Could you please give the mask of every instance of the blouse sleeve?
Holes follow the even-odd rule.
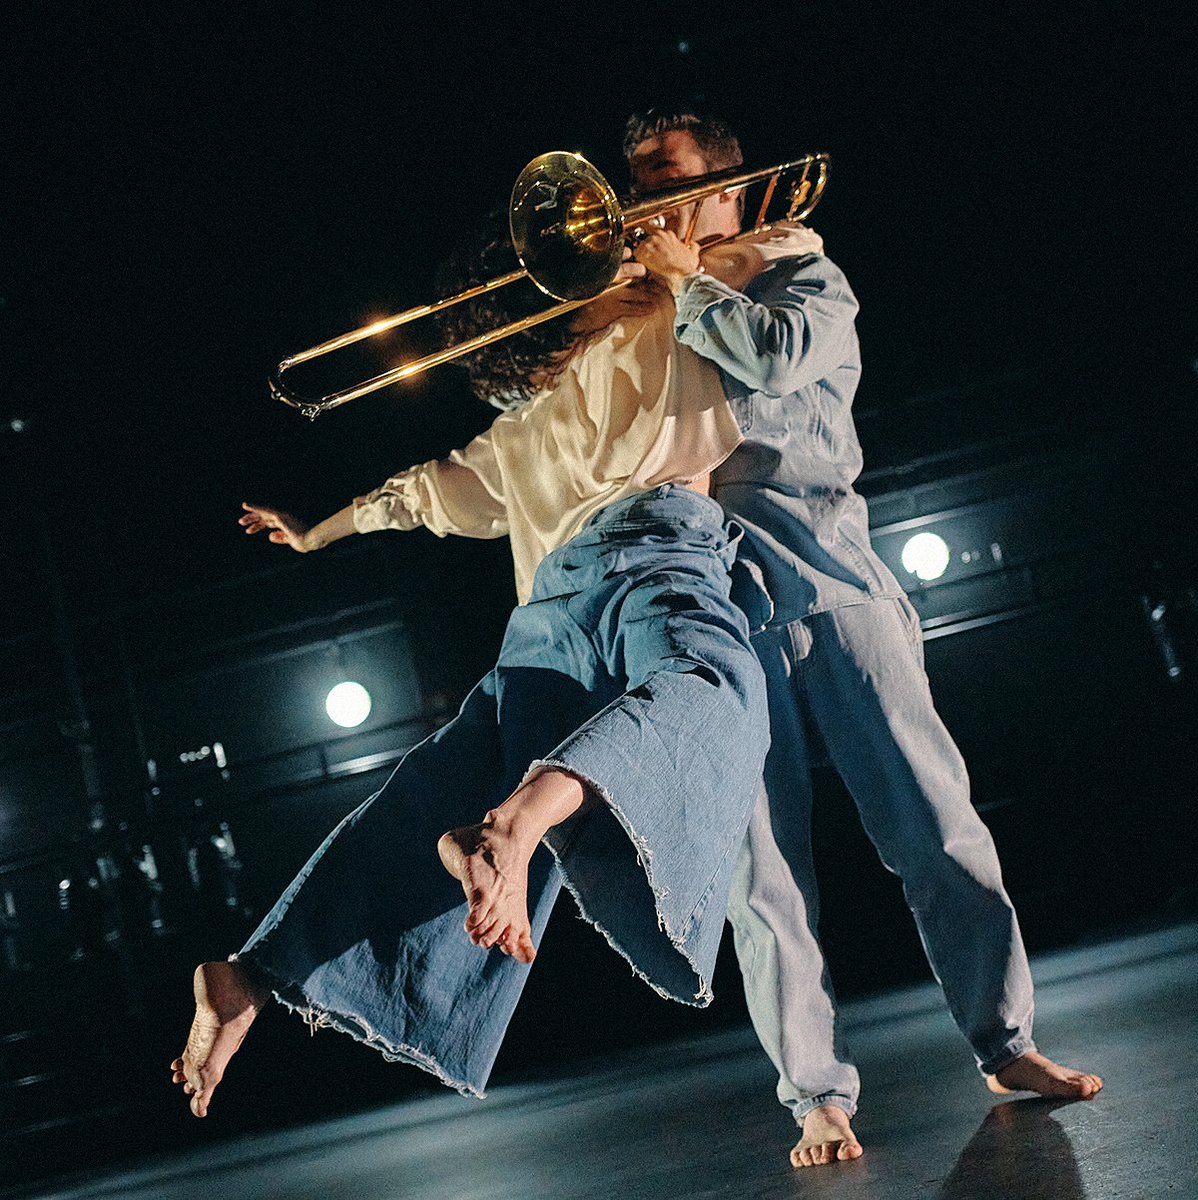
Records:
[[[501,471],[488,430],[462,449],[453,451],[447,459],[430,461],[404,470],[386,480],[381,487],[354,500],[354,527],[360,534],[386,529],[411,530],[422,524],[440,537],[450,534],[478,538],[498,538],[509,533]]]

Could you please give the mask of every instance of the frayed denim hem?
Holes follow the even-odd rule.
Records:
[[[317,1029],[330,1028],[345,1034],[381,1053],[386,1061],[413,1065],[436,1077],[444,1085],[473,1098],[484,1100],[486,1093],[463,1081],[455,1079],[445,1071],[435,1057],[413,1046],[393,1043],[373,1030],[364,1017],[351,1013],[337,1013],[311,1003],[296,984],[283,981],[252,960],[247,964],[271,988],[274,998],[291,1012],[298,1013],[314,1036]],[[232,954],[227,961],[243,962],[239,954]]]
[[[603,786],[568,763],[553,759],[539,759],[532,763],[525,774],[522,784],[543,770],[549,769],[562,771],[575,777],[600,797],[631,841],[653,897],[659,930],[665,934],[673,947],[685,960],[698,982],[700,988],[690,999],[680,996],[660,986],[639,966],[634,958],[588,910],[581,896],[570,879],[560,853],[545,837],[541,841],[553,855],[559,867],[564,885],[576,901],[582,917],[601,933],[611,947],[630,964],[633,973],[663,998],[695,1007],[707,1007],[714,999],[709,980],[703,974],[686,945],[686,937],[671,930],[662,910],[662,904],[669,894],[669,890],[654,880],[651,847],[631,824],[611,795]]]
[[[836,1093],[824,1093],[795,1103],[791,1109],[796,1122],[801,1127],[804,1119],[810,1112],[819,1107],[827,1105],[842,1109],[851,1118],[856,1115],[857,1105],[855,1101]]]
[[[987,1060],[977,1059],[979,1071],[984,1076],[994,1075],[1019,1057],[1036,1050],[1035,1042],[1029,1037],[1020,1036],[1008,1043],[1006,1047],[998,1054]]]

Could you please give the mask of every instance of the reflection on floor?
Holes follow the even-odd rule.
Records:
[[[377,1198],[428,1200],[544,1197],[607,1200],[726,1197],[938,1198],[942,1200],[1067,1200],[1198,1195],[1198,1105],[1190,1078],[1198,1050],[1198,925],[1184,927],[1038,959],[1038,1040],[1048,1053],[1103,1074],[1107,1087],[1095,1102],[1063,1105],[1036,1100],[998,1100],[986,1091],[934,988],[889,993],[850,1007],[849,1035],[864,1078],[863,1105],[856,1124],[867,1153],[855,1163],[795,1172],[785,1161],[794,1126],[773,1099],[771,1070],[748,1030],[665,1047],[566,1081],[498,1089],[482,1104],[446,1094],[366,1115],[193,1152],[140,1170],[28,1195],[150,1200],[193,1200],[198,1188],[223,1200]]]

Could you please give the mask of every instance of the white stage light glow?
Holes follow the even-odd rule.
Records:
[[[906,542],[901,553],[901,561],[906,570],[923,581],[931,581],[943,575],[952,557],[947,543],[936,534],[924,532],[915,535]]]
[[[329,691],[325,705],[328,716],[337,724],[345,728],[353,728],[363,723],[369,715],[373,703],[367,689],[357,682],[346,681],[338,684]]]

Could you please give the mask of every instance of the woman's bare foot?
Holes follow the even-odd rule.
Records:
[[[482,824],[451,830],[439,839],[438,852],[447,871],[461,882],[470,909],[464,927],[474,943],[486,949],[496,946],[522,963],[531,963],[535,956],[528,913],[527,892],[528,863],[537,843],[518,837],[493,811]]]
[[[583,809],[590,799],[582,780],[556,767],[545,767],[521,784],[501,806],[487,814],[482,824],[462,827],[443,834],[438,843],[438,852],[447,871],[461,882],[470,909],[464,927],[474,943],[487,949],[496,946],[522,963],[532,963],[536,952],[532,942],[527,897],[528,864],[542,836],[551,828]]]
[[[229,1061],[240,1046],[249,1027],[267,999],[267,994],[253,985],[240,965],[230,962],[208,962],[197,967],[193,978],[196,1012],[183,1055],[172,1062],[172,1082],[183,1084],[183,1091],[190,1096],[191,1111],[198,1117],[206,1116],[213,1092],[223,1075]]]
[[[804,1118],[802,1138],[790,1152],[791,1165],[795,1167],[806,1167],[856,1159],[863,1155],[863,1149],[852,1130],[849,1114],[836,1105],[823,1105],[810,1111]]]
[[[1044,1097],[1079,1100],[1090,1100],[1103,1088],[1103,1080],[1098,1076],[1062,1066],[1035,1051],[1031,1051],[1017,1058],[995,1074],[986,1076],[987,1087],[997,1094],[1007,1094],[1017,1091],[1032,1091]]]

